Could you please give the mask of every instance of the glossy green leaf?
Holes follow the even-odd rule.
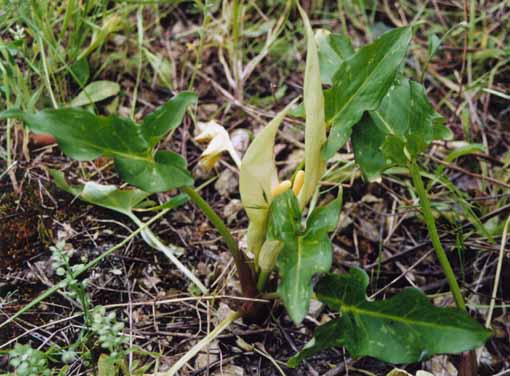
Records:
[[[122,179],[148,192],[159,192],[193,184],[193,180],[187,169],[185,160],[178,154],[168,151],[162,151],[154,152],[153,148],[166,132],[179,124],[182,120],[186,107],[197,98],[191,93],[181,93],[152,114],[148,115],[142,127],[129,119],[112,116],[98,116],[79,108],[70,108],[42,110],[36,113],[26,113],[18,111],[11,111],[0,113],[0,117],[20,117],[32,131],[38,133],[48,133],[54,136],[63,152],[72,158],[79,160],[92,160],[100,156],[112,157]]]
[[[363,118],[364,119],[353,128],[352,139],[356,160],[368,181],[376,180],[383,170],[394,165],[404,165],[420,153],[426,150],[432,141],[438,137],[445,138],[450,138],[451,132],[442,125],[443,119],[433,108],[428,100],[423,86],[418,83],[405,78],[399,77],[382,101],[379,108]]]
[[[112,116],[97,116],[83,109],[71,108],[47,109],[34,113],[22,113],[22,119],[31,130],[36,133],[48,133],[53,135],[57,140],[62,151],[67,155],[77,160],[92,160],[102,155],[121,158],[132,156],[137,159],[148,160],[147,152],[148,144],[141,134],[141,128],[130,120]]]
[[[288,362],[289,367],[296,368],[303,360],[316,354],[323,350],[335,347],[340,347],[344,346],[344,337],[340,334],[342,329],[342,323],[338,320],[332,320],[315,328],[314,337],[305,346],[300,352],[289,359]]]
[[[407,151],[405,142],[399,137],[395,135],[387,135],[381,147],[382,152],[388,163],[389,164],[394,163],[398,165],[403,165],[407,163],[409,159],[409,155],[405,153]]]
[[[283,245],[277,259],[280,277],[280,283],[278,287],[278,293],[288,311],[289,315],[295,323],[300,323],[308,311],[310,299],[312,292],[312,278],[314,274],[327,272],[331,268],[332,256],[332,246],[327,234],[335,228],[338,220],[341,204],[340,198],[335,200],[326,206],[315,210],[311,213],[304,229],[301,224],[301,214],[298,202],[291,190],[274,198],[270,211],[268,229],[268,239],[281,241]]]
[[[350,57],[355,53],[351,43],[350,38],[339,34],[332,33],[327,30],[320,29],[316,32],[315,37],[318,48],[320,67],[320,73],[322,82],[329,85],[332,84],[334,75],[339,68],[342,62]]]
[[[103,80],[99,81],[96,81],[89,84],[71,101],[70,106],[73,107],[79,107],[98,102],[118,94],[120,90],[120,85],[115,82]]]
[[[409,81],[410,85],[409,127],[406,137],[406,147],[411,156],[414,157],[427,149],[430,144],[434,139],[434,125],[443,123],[443,118],[434,109],[427,97],[424,87],[420,84],[414,81]]]
[[[372,181],[379,178],[380,174],[387,166],[387,164],[381,147],[385,140],[386,134],[377,127],[370,116],[365,115],[362,119],[353,129],[351,138],[354,150],[355,160],[362,169],[367,180]]]
[[[299,193],[298,198],[300,208],[303,209],[312,197],[323,174],[325,169],[325,162],[321,156],[321,149],[327,139],[326,130],[324,99],[321,81],[319,59],[315,37],[306,13],[300,6],[299,10],[304,23],[307,41],[307,55],[304,79],[304,91],[303,95],[306,120],[305,121],[305,168],[304,183]]]
[[[153,158],[146,160],[140,160],[129,157],[123,158],[115,158],[116,166],[122,179],[148,192],[162,192],[183,186],[188,186],[193,184],[193,180],[187,169],[186,162],[181,155],[170,151],[157,151]]]
[[[291,190],[290,190],[275,197],[270,208],[269,218],[268,237],[274,240],[280,240],[284,241],[288,238],[294,239],[301,231],[301,212],[299,205],[295,196]]]
[[[307,220],[305,236],[311,238],[317,238],[327,234],[328,233],[334,231],[338,223],[342,202],[341,193],[338,198],[334,200],[325,206],[316,208],[309,216]]]
[[[249,252],[250,251],[257,257],[264,242],[266,237],[267,218],[268,210],[272,200],[271,194],[272,188],[278,184],[278,177],[275,163],[274,148],[276,134],[280,125],[289,111],[294,106],[295,101],[287,106],[258,134],[249,147],[242,160],[240,170],[240,181],[239,179],[241,201],[245,209],[250,221],[247,238]]]
[[[320,280],[316,287],[317,297],[332,309],[338,311],[341,316],[318,328],[312,341],[304,350],[289,361],[290,365],[295,366],[304,358],[328,347],[345,346],[352,357],[370,356],[391,363],[411,363],[418,362],[440,353],[457,353],[473,349],[483,345],[490,336],[490,332],[465,312],[455,308],[441,308],[433,306],[424,294],[419,289],[409,288],[386,300],[378,301],[369,301],[366,297],[366,291],[369,282],[367,273],[360,269],[352,269],[349,273],[342,275],[330,274]]]
[[[149,146],[154,146],[171,130],[175,129],[182,121],[186,111],[189,106],[197,103],[198,98],[193,92],[181,92],[169,101],[168,101],[153,112],[149,114],[144,118],[142,127],[144,136],[149,142]]]
[[[353,56],[342,63],[333,78],[333,87],[325,92],[326,106],[326,117],[331,126],[330,132],[327,143],[323,151],[323,156],[327,159],[333,156],[336,151],[347,142],[351,133],[351,129],[361,118],[364,112],[376,109],[392,84],[396,74],[406,55],[411,36],[411,27],[403,27],[386,32],[374,42],[359,49]]]
[[[388,91],[386,96],[381,102],[380,106],[374,111],[370,113],[373,120],[380,130],[388,134],[392,134],[404,138],[409,130],[411,118],[411,88],[409,80],[401,76],[398,76],[393,85]]]

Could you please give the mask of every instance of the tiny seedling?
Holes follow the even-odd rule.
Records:
[[[101,348],[110,351],[106,357],[103,353],[103,361],[110,364],[114,367],[119,364],[125,368],[124,360],[126,353],[123,346],[127,344],[129,338],[123,335],[124,323],[116,321],[115,312],[106,313],[106,309],[102,306],[96,306],[91,313],[91,329],[98,337]]]
[[[57,276],[61,278],[66,285],[63,290],[66,295],[72,299],[77,299],[80,303],[85,314],[88,314],[89,300],[86,292],[87,280],[80,281],[73,276],[84,269],[84,264],[77,264],[71,265],[70,261],[71,253],[65,249],[65,242],[61,241],[54,246],[50,247],[52,264],[51,265]]]
[[[229,229],[193,186],[194,182],[183,157],[176,153],[157,149],[158,143],[180,124],[187,109],[197,102],[197,96],[188,92],[179,94],[144,119],[142,124],[116,116],[98,116],[86,110],[75,108],[54,109],[31,113],[12,109],[0,114],[0,118],[19,117],[32,132],[53,134],[65,155],[78,160],[91,160],[101,156],[111,157],[121,178],[137,188],[124,190],[89,182],[81,187],[68,185],[60,172],[52,173],[58,185],[84,200],[125,214],[141,228],[147,242],[159,250],[168,250],[135,214],[136,210],[147,210],[146,200],[151,193],[180,189],[184,194],[153,210],[168,210],[185,200],[191,200],[201,209],[222,236],[235,261],[244,297],[251,298],[275,292],[296,324],[301,323],[309,310],[310,300],[315,297],[341,316],[317,328],[314,338],[303,350],[289,361],[289,366],[297,366],[302,359],[328,347],[343,346],[355,357],[370,356],[392,363],[410,363],[420,361],[439,353],[456,353],[480,347],[491,334],[466,313],[462,294],[439,238],[419,163],[420,154],[426,151],[433,140],[449,138],[450,133],[429,102],[422,85],[405,77],[403,67],[412,35],[412,26],[402,27],[386,32],[372,43],[355,50],[346,37],[319,31],[315,36],[305,12],[298,6],[305,25],[307,49],[302,112],[305,119],[305,154],[303,162],[290,180],[280,182],[274,159],[274,145],[278,128],[293,106],[294,102],[281,111],[255,138],[240,163],[240,196],[250,222],[247,234],[248,251],[255,256],[252,263],[239,248]],[[356,161],[367,180],[377,180],[386,169],[397,166],[406,168],[411,177],[432,242],[458,308],[437,308],[417,289],[407,289],[386,300],[369,302],[366,297],[369,276],[362,270],[355,268],[344,274],[330,274],[333,255],[329,233],[336,229],[342,202],[342,187],[322,191],[320,183],[329,161],[348,140],[352,141]],[[249,302],[200,342],[169,371],[174,372],[239,316],[262,319],[266,311],[257,304]],[[177,259],[173,252],[167,252],[173,262],[205,293],[205,287]]]
[[[15,370],[15,374],[21,376],[31,376],[33,375],[50,376],[52,372],[48,365],[48,360],[46,354],[39,350],[33,348],[27,345],[16,344],[14,349],[9,353],[10,359],[9,363]]]

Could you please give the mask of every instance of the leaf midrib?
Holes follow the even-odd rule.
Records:
[[[379,111],[380,110],[374,110],[373,112],[381,121],[384,125],[389,134],[394,135],[396,135],[394,130],[390,125],[388,121],[383,117]]]
[[[460,330],[466,330],[465,328],[461,328],[453,326],[447,324],[443,325],[425,321],[413,320],[406,319],[405,317],[392,315],[366,309],[360,308],[356,306],[352,305],[348,305],[344,303],[341,303],[341,313],[350,313],[372,317],[395,321],[403,323],[410,326],[417,326],[431,327],[441,329],[447,328],[451,329]]]
[[[300,235],[298,238],[297,251],[296,272],[296,276],[295,274],[296,279],[296,283],[294,283],[292,296],[297,297],[299,296],[300,283],[297,282],[300,281],[301,269],[302,248],[302,238]]]
[[[132,154],[127,153],[108,148],[100,147],[92,143],[88,142],[84,140],[80,140],[79,143],[80,144],[91,149],[97,150],[103,154],[101,155],[108,156],[114,156],[112,157],[118,156],[123,158],[137,160],[141,160],[150,163],[155,163],[154,159],[150,157],[145,157],[134,153]],[[67,140],[66,138],[65,142],[71,143],[76,140]],[[56,135],[57,139],[63,139],[57,136]]]
[[[391,53],[395,48],[394,46],[387,54],[385,54],[383,58],[376,63],[374,69],[370,71],[363,83],[360,85],[344,104],[342,107],[331,120],[330,123],[332,123],[336,122],[336,121],[340,115],[348,106],[353,99],[353,98],[357,96],[359,91],[366,86],[366,85],[373,73],[377,70],[379,66]],[[397,38],[401,40],[401,37]]]

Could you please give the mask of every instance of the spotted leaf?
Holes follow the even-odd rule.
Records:
[[[301,360],[321,350],[331,347],[344,346],[353,357],[370,356],[391,363],[414,363],[441,353],[457,353],[473,349],[483,345],[490,335],[489,331],[463,311],[455,308],[443,308],[435,307],[420,290],[412,288],[406,289],[388,300],[370,301],[365,297],[369,281],[368,276],[362,269],[352,269],[349,273],[341,275],[329,274],[319,281],[316,287],[317,298],[339,313],[340,317],[317,328],[314,338],[303,350],[289,361],[290,366],[297,366]]]
[[[312,211],[304,229],[301,223],[301,214],[298,201],[291,190],[274,198],[270,209],[268,229],[268,239],[281,241],[283,245],[278,255],[277,261],[280,277],[280,283],[278,287],[278,292],[290,316],[295,323],[300,323],[308,311],[312,290],[312,278],[315,274],[329,271],[332,260],[332,246],[327,233],[335,229],[338,219],[342,200],[337,199],[325,206]]]

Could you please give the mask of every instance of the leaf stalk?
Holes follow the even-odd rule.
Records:
[[[223,221],[214,210],[201,196],[193,187],[186,186],[181,188],[183,192],[187,194],[192,201],[200,208],[223,238],[234,260],[239,276],[242,292],[245,297],[252,298],[257,295],[256,285],[254,273],[252,266],[248,261],[245,256],[240,250],[230,231]]]
[[[422,179],[420,173],[420,168],[414,159],[408,165],[414,186],[418,195],[422,212],[432,244],[444,274],[448,282],[456,304],[459,309],[466,310],[465,302],[451,265],[444,249],[441,243],[436,224],[432,211],[430,201]]]

